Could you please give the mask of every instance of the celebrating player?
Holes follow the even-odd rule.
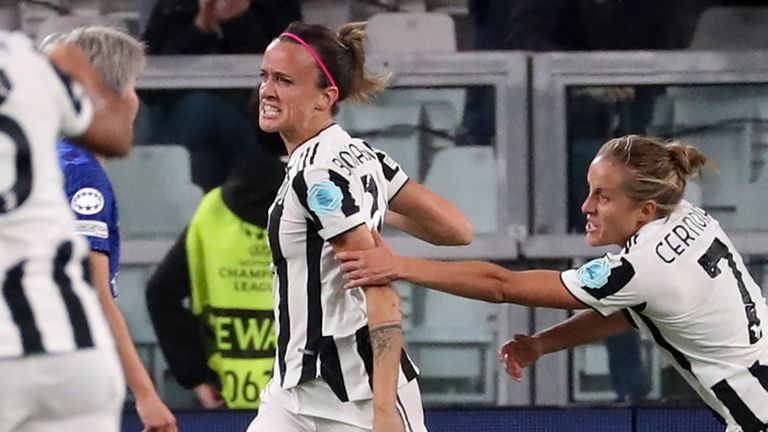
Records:
[[[713,216],[683,200],[687,179],[696,174],[708,159],[695,148],[632,135],[610,140],[598,151],[587,173],[590,192],[581,209],[587,216],[586,239],[591,246],[620,245],[622,251],[593,260],[577,269],[561,272],[540,270],[513,272],[492,264],[480,262],[442,262],[394,256],[379,236],[377,250],[338,253],[349,287],[385,284],[401,279],[460,296],[488,301],[571,309],[592,308],[532,337],[518,336],[501,348],[500,358],[511,375],[519,380],[522,368],[536,361],[541,355],[618,334],[634,326],[657,343],[670,356],[673,364],[710,407],[726,420],[729,432],[754,432],[766,430],[768,418],[768,308],[758,285],[752,280],[738,252]]]
[[[105,85],[79,49],[71,44],[60,45],[48,55],[57,68],[33,48],[27,37],[0,31],[0,292],[0,431],[60,431],[71,432],[87,430],[117,432],[124,394],[124,383],[111,336],[94,291],[86,282],[84,263],[88,249],[85,241],[74,233],[74,219],[65,196],[55,148],[56,139],[62,134],[74,138],[90,150],[109,155],[126,155],[132,144],[131,122],[133,117],[132,101]]]
[[[372,230],[379,230],[385,221],[435,244],[466,244],[473,238],[471,223],[455,207],[417,183],[411,181],[395,161],[359,139],[353,138],[333,121],[341,100],[361,100],[383,88],[383,80],[365,71],[364,32],[359,24],[346,24],[337,35],[323,26],[294,23],[266,48],[261,69],[259,124],[264,131],[281,133],[289,156],[286,177],[270,210],[268,226],[270,244],[276,273],[273,287],[278,335],[274,376],[263,393],[259,414],[247,430],[251,432],[346,431],[426,431],[415,369],[402,348],[399,298],[393,287],[370,290],[344,290],[339,264],[332,258],[335,252],[373,247]]]

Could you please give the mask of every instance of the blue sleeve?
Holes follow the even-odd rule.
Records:
[[[65,179],[65,187],[71,208],[77,220],[75,232],[86,237],[90,244],[92,250],[111,254],[111,242],[110,235],[114,230],[117,222],[114,218],[115,198],[109,181],[101,167],[94,160],[94,163],[88,163],[66,164],[63,168]]]

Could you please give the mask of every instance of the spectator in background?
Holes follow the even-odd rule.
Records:
[[[300,2],[296,0],[202,0],[159,0],[152,11],[143,37],[148,45],[149,55],[162,54],[261,54],[271,40],[292,21],[301,20]]]
[[[100,302],[117,345],[117,350],[128,384],[136,398],[136,408],[146,431],[176,431],[176,419],[161,400],[133,344],[125,321],[115,301],[117,294],[115,283],[119,267],[120,249],[117,208],[111,185],[97,157],[87,150],[77,147],[64,138],[58,144],[59,162],[64,173],[65,189],[76,218],[75,232],[87,238],[91,249],[89,260],[93,284],[97,291]],[[144,67],[145,60],[142,44],[131,37],[118,31],[103,27],[82,27],[62,35],[56,35],[43,43],[47,50],[64,43],[74,43],[82,49],[106,84],[110,86],[132,102],[133,115],[128,119],[132,124],[138,109],[138,98],[135,92],[135,82]]]
[[[190,153],[193,182],[206,192],[221,184],[232,169],[234,162],[249,154],[249,149],[273,141],[247,120],[250,92],[242,89],[227,89],[214,92],[202,90],[164,90],[143,92],[137,128],[137,143],[177,143],[185,146]],[[296,0],[206,0],[201,4],[196,0],[158,0],[152,12],[144,36],[149,54],[158,55],[195,54],[261,54],[271,40],[292,21],[301,20],[300,2]],[[252,169],[259,169],[260,160],[252,160]]]
[[[258,170],[246,164],[238,164],[220,188],[215,188],[205,196],[188,227],[164,258],[149,281],[147,287],[147,303],[158,340],[173,375],[183,387],[192,389],[204,408],[258,409],[260,392],[271,376],[275,346],[275,334],[273,313],[271,259],[266,229],[268,208],[276,194],[284,173],[284,166],[275,155],[266,154],[256,147],[251,149],[255,154],[245,160],[261,159]],[[189,307],[184,306],[189,298]]]

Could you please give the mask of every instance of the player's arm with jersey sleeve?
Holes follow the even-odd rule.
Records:
[[[522,369],[534,363],[543,355],[602,340],[608,337],[622,333],[631,328],[630,318],[621,312],[616,312],[608,316],[604,317],[594,310],[582,310],[562,322],[530,336],[515,334],[512,340],[505,343],[499,351],[498,358],[500,362],[505,364],[506,371],[513,379],[520,381],[522,377]]]
[[[358,179],[353,178],[349,172],[319,167],[311,168],[297,176],[292,186],[322,238],[330,242],[336,253],[344,251],[369,249],[375,245],[372,235],[366,223],[370,217],[361,206],[364,192]],[[373,356],[373,381],[374,431],[403,431],[403,425],[396,408],[397,387],[402,346],[402,320],[400,308],[400,298],[394,287],[389,285],[365,291],[369,330]]]
[[[110,227],[116,227],[115,212],[116,203],[107,179],[102,170],[94,163],[68,164],[63,167],[65,178],[65,188],[76,217],[76,233],[83,236],[88,240],[91,250],[89,255],[92,283],[96,289],[102,309],[116,343],[117,352],[129,386],[135,397],[137,411],[147,431],[176,432],[176,419],[160,398],[135,348],[124,318],[115,300],[116,293],[110,271],[111,233]]]
[[[396,162],[382,151],[376,150],[377,156],[382,167],[388,186],[388,194],[389,210],[386,215],[385,222],[415,237],[436,245],[467,245],[474,239],[474,229],[471,223],[461,211],[455,205],[424,186],[408,178],[406,174]]]
[[[461,261],[449,262],[401,256],[395,254],[380,235],[373,233],[376,247],[368,250],[339,253],[335,257],[343,263],[341,268],[347,280],[346,287],[366,286],[392,283],[397,280],[405,280],[415,284],[463,297],[497,303],[510,303],[538,307],[548,307],[566,309],[582,309],[590,306],[605,317],[624,308],[637,305],[643,302],[642,284],[632,266],[624,257],[607,256],[591,261],[580,268],[563,272],[547,270],[512,271],[495,264],[477,261]]]
[[[63,84],[56,86],[55,95],[56,100],[64,109],[63,134],[75,140],[86,149],[105,156],[123,156],[129,152],[133,143],[133,121],[136,113],[126,95],[121,95],[105,84],[79,48],[72,44],[59,44],[48,55],[56,70],[57,82]]]

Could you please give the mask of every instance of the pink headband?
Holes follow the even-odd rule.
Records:
[[[329,71],[320,57],[314,49],[306,42],[300,37],[292,33],[288,32],[284,32],[280,34],[280,37],[284,36],[293,39],[307,49],[307,50],[314,59],[320,68],[331,85],[332,86],[337,87],[335,80],[332,77]]]

